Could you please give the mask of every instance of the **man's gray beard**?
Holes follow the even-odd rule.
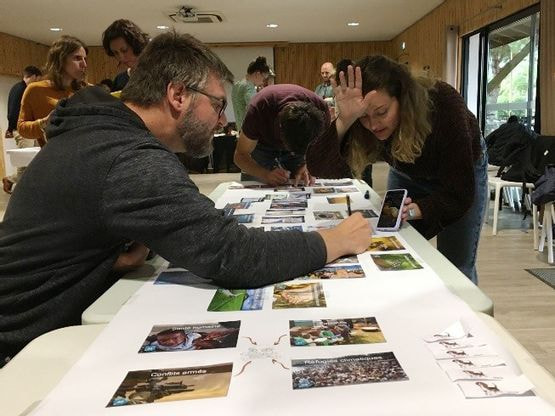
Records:
[[[179,127],[179,133],[183,140],[186,155],[195,158],[200,158],[208,156],[213,151],[213,137],[215,126],[211,127],[206,123],[204,123],[196,118],[193,114],[193,109],[190,107],[185,115],[182,123]]]

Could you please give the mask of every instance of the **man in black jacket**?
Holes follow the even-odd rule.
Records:
[[[18,121],[22,97],[27,85],[40,79],[42,72],[36,66],[28,66],[24,68],[22,80],[13,86],[10,90],[8,97],[8,107],[7,111],[8,127],[5,134],[5,138],[14,138],[18,147],[21,148],[31,147],[35,145],[33,140],[23,138],[17,131],[17,121]],[[25,168],[19,167],[16,174],[10,177],[5,177],[2,179],[4,192],[10,193],[15,182],[16,183],[23,172]]]
[[[138,65],[118,101],[98,87],[86,88],[58,105],[46,130],[49,141],[31,163],[14,192],[0,228],[0,357],[11,357],[32,339],[50,330],[79,322],[81,313],[119,277],[116,269],[142,263],[148,247],[172,263],[185,267],[197,275],[211,279],[220,286],[238,288],[262,286],[308,273],[343,255],[363,252],[370,243],[371,227],[360,214],[355,214],[332,229],[309,233],[295,231],[269,232],[246,228],[213,207],[213,202],[201,194],[174,153],[182,151],[198,158],[209,154],[214,131],[227,123],[223,112],[226,105],[224,83],[232,80],[232,74],[212,51],[191,36],[167,32],[152,40],[141,55]],[[123,252],[129,241],[135,242],[127,252]]]

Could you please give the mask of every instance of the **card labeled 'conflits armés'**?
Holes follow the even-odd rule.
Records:
[[[198,399],[227,396],[233,367],[233,363],[223,363],[217,365],[183,368],[172,368],[132,371],[128,372],[121,384],[112,397],[106,407],[116,407],[132,405]]]

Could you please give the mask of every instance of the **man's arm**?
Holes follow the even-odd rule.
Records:
[[[149,147],[123,153],[114,164],[102,187],[103,191],[101,215],[106,227],[115,235],[141,242],[166,259],[188,269],[199,276],[214,279],[219,285],[227,287],[257,287],[293,278],[322,267],[325,263],[343,255],[361,253],[370,245],[371,231],[369,224],[360,214],[356,214],[343,221],[338,227],[318,233],[293,231],[267,232],[256,229],[247,229],[231,217],[225,217],[221,210],[215,209],[212,201],[200,194],[175,156],[166,151]]]
[[[281,168],[276,168],[272,170],[269,170],[261,166],[252,158],[251,154],[254,150],[258,142],[249,138],[242,131],[239,137],[234,155],[234,163],[244,172],[250,175],[258,178],[263,182],[272,185],[276,185],[286,183],[289,178],[289,172]]]

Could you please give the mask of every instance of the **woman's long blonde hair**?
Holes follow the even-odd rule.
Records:
[[[83,42],[73,36],[63,35],[57,40],[53,42],[48,52],[45,68],[46,78],[50,80],[57,89],[64,90],[63,79],[63,72],[66,59],[73,53],[81,47],[88,53],[88,48]],[[86,83],[80,80],[73,80],[70,87],[75,91],[87,85]]]
[[[406,67],[384,56],[376,55],[366,57],[355,64],[361,68],[363,81],[362,86],[363,97],[372,90],[385,90],[391,97],[395,97],[399,102],[399,126],[392,135],[390,151],[393,158],[398,161],[412,164],[422,153],[422,149],[427,138],[432,131],[430,117],[432,106],[429,96],[429,91],[433,86],[433,80],[425,78],[414,78]],[[356,177],[360,177],[366,166],[376,161],[382,152],[385,143],[379,140],[358,121],[349,130],[350,141],[347,153],[347,161]]]

